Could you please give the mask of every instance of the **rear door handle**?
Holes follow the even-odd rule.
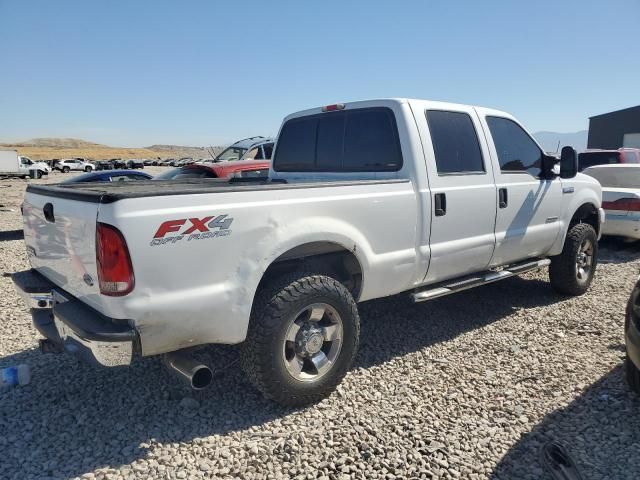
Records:
[[[435,193],[434,196],[434,204],[435,216],[444,216],[446,213],[446,197],[445,193]]]
[[[505,188],[500,188],[499,191],[499,208],[506,208],[508,204],[508,196],[507,189]]]

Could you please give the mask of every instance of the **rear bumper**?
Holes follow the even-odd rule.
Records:
[[[53,283],[32,269],[11,275],[15,289],[30,309],[35,327],[43,336],[56,344],[60,349],[78,356],[85,361],[106,366],[117,366],[130,364],[134,353],[138,350],[138,334],[125,320],[115,320],[107,317],[56,287]]]

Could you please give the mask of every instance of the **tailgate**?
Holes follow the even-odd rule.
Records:
[[[632,213],[637,213],[640,208],[640,190],[636,189],[622,188],[604,187],[602,190],[602,207],[607,213],[607,215],[620,216],[625,216]]]
[[[97,277],[95,243],[97,215],[99,204],[76,199],[60,198],[27,192],[23,206],[24,235],[28,256],[32,267],[60,287],[76,297],[90,304],[96,305],[100,296]]]

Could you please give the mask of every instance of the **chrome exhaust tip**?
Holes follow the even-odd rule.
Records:
[[[213,373],[211,369],[198,361],[189,354],[184,351],[177,351],[168,353],[164,355],[164,362],[182,381],[186,383],[194,390],[201,390],[210,385],[213,379]]]

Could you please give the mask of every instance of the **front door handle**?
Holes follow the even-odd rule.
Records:
[[[434,196],[434,204],[435,216],[444,216],[446,213],[446,197],[445,193],[435,193]]]
[[[505,188],[500,188],[499,191],[499,208],[506,208],[508,204],[508,198],[507,189]]]

